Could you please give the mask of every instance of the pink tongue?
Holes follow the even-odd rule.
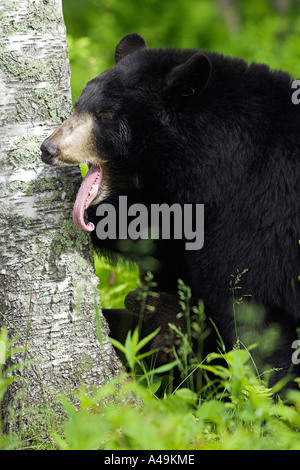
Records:
[[[89,206],[92,202],[97,196],[101,187],[102,179],[102,171],[100,167],[96,166],[91,166],[82,182],[81,187],[79,188],[73,210],[73,220],[77,228],[81,230],[85,230],[89,232],[93,231],[95,227],[93,223],[88,223],[86,226],[84,219],[84,212]]]

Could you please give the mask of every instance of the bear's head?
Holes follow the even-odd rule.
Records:
[[[155,188],[155,171],[158,176],[163,166],[163,158],[170,159],[183,152],[187,144],[180,124],[191,125],[190,119],[181,119],[182,113],[191,113],[191,108],[195,106],[211,75],[211,62],[205,54],[192,50],[179,51],[175,49],[147,49],[144,39],[137,34],[133,33],[124,37],[115,48],[115,65],[88,83],[76,103],[74,113],[44,141],[41,147],[42,152],[41,159],[47,164],[61,166],[86,163],[89,168],[76,198],[73,215],[74,222],[78,228],[90,231],[94,229],[93,223],[86,225],[84,221],[84,211],[92,204],[98,204],[114,193],[123,193],[151,185]],[[174,163],[174,171],[178,171]]]

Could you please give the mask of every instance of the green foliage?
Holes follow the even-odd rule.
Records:
[[[76,394],[75,401],[80,404],[78,409],[63,397],[62,401],[69,419],[60,433],[54,433],[53,437],[60,449],[68,450],[87,449],[124,450],[262,450],[300,449],[299,437],[300,425],[300,391],[289,391],[285,403],[273,396],[283,385],[279,383],[271,390],[256,372],[251,353],[255,345],[245,348],[240,338],[237,324],[236,328],[238,341],[232,351],[226,352],[220,337],[221,353],[210,353],[204,360],[191,350],[191,341],[203,342],[207,335],[203,305],[190,309],[191,290],[180,280],[178,288],[182,312],[178,315],[185,318],[187,325],[187,334],[173,326],[178,342],[172,350],[177,360],[156,368],[151,368],[142,360],[158,351],[140,352],[157,335],[158,329],[141,340],[137,328],[133,333],[129,332],[124,345],[115,340],[111,340],[113,345],[125,355],[129,369],[129,375],[121,375],[100,389],[89,394],[84,388]],[[231,287],[238,306],[243,304],[243,297],[238,288],[246,269],[232,280]],[[189,379],[198,369],[204,373],[205,386],[193,388]],[[173,367],[178,367],[181,373],[188,376],[175,388],[171,386]],[[152,276],[147,274],[148,285],[140,295],[144,302],[142,309],[147,307],[147,299],[154,286]],[[200,324],[195,320],[194,315],[200,319]]]
[[[204,305],[202,301],[199,301],[197,306],[191,307],[191,291],[189,287],[184,284],[182,280],[178,280],[178,286],[179,304],[182,310],[177,316],[178,319],[184,317],[186,326],[186,331],[173,324],[169,324],[171,332],[175,333],[175,339],[173,340],[172,351],[178,362],[178,366],[182,380],[181,386],[183,384],[192,390],[196,389],[201,390],[203,374],[198,374],[197,370],[204,359],[203,354],[203,348],[204,342],[210,333],[210,329],[206,325],[206,317],[204,311]]]
[[[124,298],[129,291],[136,289],[138,281],[138,271],[137,267],[120,264],[118,266],[114,266],[95,255],[95,270],[96,274],[99,278],[99,287],[101,298],[101,303],[103,308],[124,308]]]
[[[62,401],[68,415],[68,419],[61,434],[55,433],[53,437],[60,449],[69,450],[87,449],[126,450],[178,450],[223,449],[227,450],[266,449],[278,450],[289,449],[300,449],[299,437],[300,423],[300,391],[290,392],[289,407],[281,402],[274,402],[271,391],[254,375],[249,363],[248,351],[236,349],[225,354],[212,354],[201,368],[212,373],[215,389],[220,391],[210,398],[192,391],[187,388],[180,388],[157,399],[155,381],[149,386],[140,384],[141,378],[129,379],[124,374],[93,393],[89,393],[84,388],[76,394],[77,408],[63,397]],[[213,361],[221,359],[225,366],[213,365]]]
[[[110,342],[125,355],[126,360],[131,372],[131,374],[134,378],[135,372],[135,368],[136,364],[140,364],[140,361],[146,357],[157,352],[157,350],[149,351],[145,353],[137,355],[138,352],[156,336],[159,331],[159,328],[146,337],[139,341],[139,336],[138,329],[137,327],[132,335],[130,330],[126,338],[125,344],[123,345],[118,341],[110,337]]]
[[[270,389],[256,372],[250,352],[254,346],[244,349],[240,341],[238,347],[228,352],[212,353],[199,363],[189,348],[187,355],[178,352],[176,360],[155,368],[145,363],[144,359],[158,351],[143,352],[143,348],[157,335],[158,330],[141,339],[137,328],[133,333],[129,332],[124,345],[115,340],[111,340],[114,346],[124,353],[129,367],[129,374],[123,373],[99,389],[88,390],[83,386],[71,397],[61,396],[57,398],[66,412],[65,424],[55,423],[49,428],[50,435],[41,437],[36,436],[31,448],[58,448],[62,450],[260,450],[300,450],[299,432],[300,428],[300,391],[288,391],[285,404],[281,399],[274,397],[281,385]],[[188,324],[188,337],[202,341],[206,338],[202,305],[190,310],[192,318],[188,318],[190,291],[180,280],[179,291],[182,312]],[[28,444],[12,435],[4,435],[0,433],[0,448],[23,448]],[[14,351],[8,341],[5,328],[0,334],[0,361],[6,360]],[[4,394],[11,381],[12,368],[3,371],[0,363],[0,406]],[[198,370],[203,371],[206,384],[200,388],[191,389],[188,378]],[[172,386],[173,370],[176,367],[190,375],[176,388]],[[140,296],[146,300],[143,307],[147,308],[147,298],[153,286],[152,276],[148,275],[149,285]],[[199,332],[193,325],[193,313],[201,316],[203,322]],[[187,346],[183,335],[178,335],[184,344],[179,346],[176,351],[183,351]],[[179,365],[183,358],[184,366]]]
[[[3,434],[3,426],[8,423],[2,422],[2,402],[5,394],[10,384],[15,380],[13,376],[13,372],[21,366],[20,364],[14,366],[8,367],[4,367],[7,362],[8,362],[10,357],[17,353],[21,350],[13,347],[14,341],[10,341],[8,338],[7,331],[4,326],[0,331],[0,450],[11,450],[17,447],[19,443],[18,437],[11,433],[7,434]]]
[[[137,327],[132,335],[129,330],[124,346],[118,341],[112,338],[110,338],[111,343],[124,354],[130,371],[130,377],[136,378],[136,366],[138,365],[140,369],[143,373],[138,380],[138,382],[143,381],[141,382],[147,381],[148,387],[152,383],[149,378],[156,374],[159,374],[167,372],[174,368],[178,364],[177,360],[163,365],[155,369],[148,370],[147,365],[141,361],[149,356],[157,353],[159,349],[152,350],[139,354],[140,350],[144,348],[158,333],[160,329],[159,328],[139,341],[139,333]]]
[[[125,0],[121,2],[117,0],[63,0],[65,20],[67,27],[72,73],[72,87],[74,96],[78,97],[86,82],[113,64],[114,51],[119,40],[127,33],[136,32],[144,36],[149,47],[161,47],[197,48],[203,50],[211,50],[228,55],[241,57],[249,61],[263,62],[274,68],[281,68],[299,76],[300,50],[299,46],[300,28],[299,5],[296,0],[284,0],[286,2],[253,0],[242,2],[228,1],[224,8],[224,2],[217,0],[163,0]]]

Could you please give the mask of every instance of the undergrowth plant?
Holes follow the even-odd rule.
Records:
[[[20,348],[14,348],[13,345],[15,340],[8,340],[7,330],[4,326],[0,331],[0,450],[11,450],[17,448],[20,442],[17,436],[13,433],[4,433],[4,428],[8,424],[6,420],[3,420],[3,409],[2,407],[4,396],[10,384],[16,380],[13,375],[15,370],[20,368],[21,364],[14,365],[10,367],[5,367],[11,355],[15,354],[20,352]]]
[[[159,332],[160,328],[157,329],[142,339],[139,339],[142,327],[143,318],[147,309],[148,310],[154,312],[155,307],[148,302],[149,297],[158,298],[158,293],[154,291],[158,284],[153,279],[153,275],[151,272],[147,272],[144,278],[144,282],[139,281],[138,288],[137,299],[140,303],[139,321],[137,326],[133,333],[129,331],[124,345],[115,339],[109,338],[114,347],[121,351],[124,355],[129,369],[129,374],[131,378],[135,378],[139,382],[146,382],[148,388],[153,388],[153,377],[172,370],[179,363],[178,359],[166,364],[161,365],[158,367],[149,367],[149,364],[143,360],[150,356],[154,356],[153,364],[155,364],[155,356],[159,351],[159,348],[149,350],[143,353],[139,352],[148,345]]]
[[[199,390],[201,387],[203,374],[197,373],[200,365],[204,359],[204,341],[210,335],[210,330],[206,325],[206,317],[204,311],[204,305],[202,301],[198,301],[198,306],[191,306],[191,290],[182,280],[178,280],[178,288],[179,304],[182,310],[177,315],[177,319],[184,318],[186,327],[184,331],[174,324],[169,324],[170,331],[175,334],[175,339],[172,345],[172,352],[177,361],[178,368],[179,368],[183,384],[192,390]]]
[[[186,332],[173,325],[169,326],[177,338],[172,348],[174,360],[164,366],[150,368],[144,360],[156,354],[156,350],[141,353],[142,349],[158,334],[158,330],[140,340],[138,327],[133,333],[129,332],[124,345],[112,339],[113,344],[124,353],[129,369],[128,374],[120,376],[90,395],[83,387],[76,396],[79,403],[79,410],[63,397],[62,401],[69,417],[62,434],[55,434],[54,438],[61,449],[149,450],[256,449],[300,449],[300,391],[294,390],[287,394],[285,403],[279,398],[274,399],[274,389],[270,389],[253,366],[252,353],[256,345],[245,347],[242,341],[237,341],[234,348],[227,353],[221,337],[212,321],[212,326],[217,332],[219,352],[203,357],[203,344],[209,333],[202,302],[192,308],[190,289],[179,280],[178,289],[181,311],[178,316],[187,320]],[[179,369],[182,379],[176,387],[170,387],[175,367]],[[142,288],[143,309],[147,308],[147,298],[153,287]],[[203,383],[191,379],[200,370],[204,376]],[[190,345],[199,341],[199,349],[193,350]],[[240,276],[232,287],[239,287]],[[237,340],[239,339],[238,326],[236,326]],[[239,296],[239,305],[244,300]],[[147,279],[152,282],[151,276]]]
[[[299,435],[300,427],[300,391],[289,392],[289,407],[281,401],[274,402],[271,391],[253,374],[253,369],[249,367],[249,356],[246,350],[236,349],[224,354],[211,354],[200,367],[214,376],[216,394],[205,399],[200,399],[199,393],[183,387],[166,394],[158,400],[155,387],[148,386],[146,380],[142,385],[137,377],[120,376],[99,390],[89,393],[83,388],[75,395],[80,407],[76,407],[64,398],[62,399],[68,418],[62,434],[54,433],[53,437],[60,449],[71,450],[88,449],[125,450],[170,450],[239,449],[300,449]],[[225,362],[224,366],[214,365],[214,361],[221,359]]]
[[[149,359],[157,354],[157,350],[144,351],[159,331],[154,331],[143,339],[138,328],[128,334],[124,344],[111,340],[115,347],[121,350],[127,361],[128,370],[101,387],[90,390],[83,386],[70,398],[62,395],[57,398],[65,410],[67,418],[62,428],[53,426],[47,448],[67,450],[259,450],[300,450],[300,390],[292,390],[287,393],[284,401],[276,395],[281,386],[270,389],[253,366],[253,352],[257,346],[253,344],[245,348],[242,340],[238,341],[232,350],[227,351],[217,330],[219,351],[203,356],[203,344],[210,330],[216,329],[214,323],[208,329],[202,302],[192,307],[190,289],[180,281],[178,287],[181,311],[178,317],[185,318],[187,323],[186,331],[170,326],[177,339],[172,349],[174,360],[161,366],[149,366]],[[0,448],[24,448],[22,439],[0,433]],[[0,364],[0,404],[11,379],[9,369],[5,371]],[[155,286],[142,287],[141,297],[143,309],[147,308],[149,296]],[[5,356],[9,348],[6,331],[2,330],[0,344],[5,344]],[[177,367],[182,377],[177,385],[173,386],[173,372]],[[191,350],[190,343],[200,341],[199,349]],[[192,380],[200,371],[202,375],[202,381]],[[240,338],[237,321],[237,339]],[[0,360],[4,350],[0,348]],[[154,279],[149,276],[148,280],[152,283]],[[36,446],[41,446],[41,442],[37,442]]]

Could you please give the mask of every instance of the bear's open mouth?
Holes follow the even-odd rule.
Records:
[[[98,197],[101,191],[102,177],[103,176],[101,167],[89,164],[89,169],[86,175],[83,180],[78,192],[77,195],[73,210],[73,219],[75,226],[81,230],[85,230],[89,232],[93,231],[95,227],[93,223],[89,222],[87,225],[84,220],[84,212]]]

